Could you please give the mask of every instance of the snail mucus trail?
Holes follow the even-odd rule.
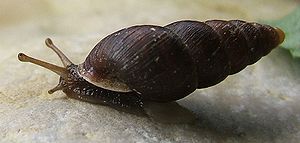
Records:
[[[256,23],[250,23],[239,20],[232,20],[228,21],[220,20],[211,20],[203,22],[193,21],[185,20],[187,21],[178,21],[165,26],[145,25],[132,26],[118,31],[102,39],[92,50],[82,64],[76,65],[71,62],[53,43],[49,38],[45,40],[46,45],[54,51],[60,58],[64,66],[60,67],[28,56],[20,52],[18,56],[19,60],[25,62],[30,62],[48,69],[54,72],[60,76],[59,83],[56,87],[48,91],[51,94],[56,91],[61,90],[69,97],[93,103],[100,104],[109,105],[113,107],[130,108],[142,108],[144,102],[148,101],[155,102],[171,102],[185,97],[197,89],[212,86],[222,81],[229,75],[234,74],[244,69],[247,65],[251,65],[267,54],[284,41],[284,32],[278,28],[274,28],[269,26]]]

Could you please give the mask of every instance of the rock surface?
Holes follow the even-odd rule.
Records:
[[[219,85],[205,89],[198,90],[191,95],[181,100],[172,108],[164,108],[171,112],[180,111],[189,112],[178,116],[180,122],[161,122],[155,119],[155,115],[150,112],[150,117],[138,116],[118,111],[108,107],[86,103],[67,98],[61,91],[51,95],[46,92],[57,84],[58,76],[37,66],[21,63],[17,59],[17,53],[24,52],[38,58],[57,64],[61,64],[55,54],[46,48],[43,41],[47,37],[51,37],[58,46],[76,63],[82,62],[93,46],[105,36],[121,28],[136,24],[158,24],[163,25],[179,19],[190,19],[205,20],[214,18],[229,19],[243,19],[250,20],[278,18],[288,13],[296,6],[295,2],[274,0],[228,1],[219,2],[206,0],[200,1],[193,0],[188,2],[183,0],[169,1],[142,1],[135,0],[123,1],[111,0],[110,2],[98,1],[73,2],[49,1],[44,0],[40,1],[34,0],[29,4],[21,5],[12,5],[21,2],[17,0],[12,1],[4,0],[1,6],[0,25],[0,142],[117,142],[300,142],[300,80],[299,76],[300,68],[300,60],[292,59],[287,51],[277,49],[254,65],[250,66],[238,74],[229,77]],[[10,8],[18,9],[19,13],[9,13]],[[195,122],[188,122],[195,118]]]

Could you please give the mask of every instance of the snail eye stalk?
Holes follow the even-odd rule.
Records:
[[[55,65],[39,60],[26,55],[23,53],[19,53],[18,55],[18,59],[23,62],[29,62],[40,66],[50,70],[54,72],[64,78],[68,77],[67,76],[67,70],[66,68]]]
[[[63,63],[64,67],[66,67],[72,64],[73,64],[64,53],[63,55],[63,52],[62,52],[55,46],[50,38],[47,38],[45,41],[45,43],[47,46],[48,47],[54,51],[59,57],[60,58],[62,63]]]

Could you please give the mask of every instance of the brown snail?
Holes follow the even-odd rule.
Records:
[[[120,107],[142,107],[144,101],[165,102],[174,101],[183,98],[199,88],[205,88],[216,84],[224,80],[227,76],[238,72],[247,66],[254,63],[267,54],[284,41],[284,32],[277,28],[273,28],[269,26],[237,20],[226,21],[220,20],[212,20],[204,22],[190,21],[178,21],[165,26],[143,25],[126,28],[118,31],[106,37],[95,46],[82,64],[75,65],[54,45],[50,39],[46,39],[46,45],[53,50],[60,58],[64,67],[54,65],[29,57],[22,53],[18,55],[19,61],[30,62],[42,66],[60,75],[59,85],[49,91],[50,94],[58,90],[62,90],[67,96],[89,102],[115,106]]]

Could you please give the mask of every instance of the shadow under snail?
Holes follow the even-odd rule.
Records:
[[[45,40],[46,45],[54,51],[59,57],[63,63],[64,67],[54,65],[30,57],[20,52],[18,56],[20,61],[33,63],[46,68],[60,75],[59,84],[55,87],[47,92],[51,94],[56,91],[61,90],[69,97],[93,103],[108,105],[115,107],[128,108],[142,108],[144,102],[171,102],[185,97],[197,89],[212,86],[222,81],[229,75],[237,73],[249,65],[253,64],[283,42],[284,38],[284,32],[280,29],[256,23],[252,23],[239,20],[232,20],[228,21],[218,20],[211,20],[203,22],[193,21],[178,21],[165,26],[143,25],[134,26],[120,30],[106,37],[95,46],[82,64],[76,65],[71,62],[53,43],[49,38]]]

